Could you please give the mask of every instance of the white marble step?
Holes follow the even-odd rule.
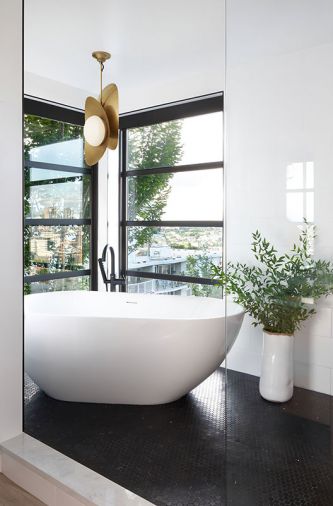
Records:
[[[108,506],[153,506],[150,502],[142,498],[55,450],[26,434],[21,434],[0,444],[1,470],[7,477],[49,506],[76,506],[85,505]]]

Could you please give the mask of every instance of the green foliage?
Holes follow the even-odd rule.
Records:
[[[209,278],[211,274],[211,259],[207,253],[203,252],[202,254],[196,255],[189,255],[186,260],[186,274],[190,276],[197,277],[202,277]],[[211,297],[220,297],[220,288],[213,285],[193,284],[192,289],[192,294],[196,296]]]
[[[28,295],[31,294],[31,285],[28,283],[24,283],[24,295]]]
[[[129,169],[147,169],[155,167],[174,166],[182,158],[182,148],[181,139],[182,121],[173,121],[132,129],[129,134],[128,151],[128,163]],[[128,214],[130,220],[160,220],[167,202],[170,191],[170,184],[173,174],[156,174],[133,178],[129,181],[128,202]],[[153,237],[159,230],[151,227],[137,227],[129,230],[129,251],[152,243]]]
[[[24,120],[24,154],[27,159],[31,149],[37,147],[82,137],[82,127],[78,125],[74,125],[32,115],[25,115]]]
[[[191,242],[187,241],[188,242],[178,243],[180,242],[171,243],[170,246],[172,248],[182,250],[197,250],[201,249],[199,247],[192,244]]]
[[[301,323],[315,313],[315,309],[303,299],[310,298],[314,301],[333,292],[333,266],[331,262],[322,260],[315,260],[311,253],[311,244],[314,238],[314,227],[305,223],[305,228],[301,233],[297,242],[288,253],[279,256],[277,250],[257,231],[252,234],[252,251],[257,262],[256,265],[251,266],[238,262],[236,264],[229,262],[225,271],[221,266],[212,265],[211,270],[214,277],[225,290],[226,294],[233,294],[235,302],[241,305],[248,314],[254,319],[253,326],[263,325],[264,330],[271,332],[291,335],[300,328]]]

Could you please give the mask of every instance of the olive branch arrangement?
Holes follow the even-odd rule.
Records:
[[[224,288],[226,294],[232,294],[236,303],[240,304],[243,308],[253,319],[253,326],[262,325],[264,330],[272,333],[293,335],[300,327],[301,323],[306,320],[316,312],[313,303],[321,297],[333,293],[333,262],[322,260],[315,260],[312,255],[312,250],[311,246],[315,237],[315,225],[309,225],[305,220],[305,227],[301,232],[298,239],[289,252],[280,256],[274,246],[257,231],[252,234],[252,251],[256,260],[256,265],[249,265],[239,262],[235,263],[229,262],[225,270],[221,266],[211,265],[213,278]]]

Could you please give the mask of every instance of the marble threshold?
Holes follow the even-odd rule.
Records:
[[[0,443],[1,472],[14,482],[49,506],[76,506],[85,505],[108,506],[152,506],[152,503],[146,500],[55,450],[26,434],[22,433],[15,437],[4,442]]]

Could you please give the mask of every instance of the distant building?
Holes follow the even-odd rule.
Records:
[[[128,269],[146,273],[172,275],[186,275],[187,258],[190,256],[197,256],[204,252],[196,250],[173,249],[165,245],[152,245],[146,255],[135,252],[130,253],[128,259]],[[149,279],[142,277],[131,277],[128,286],[128,291],[132,293],[151,293],[181,295],[191,295],[192,291],[191,284],[183,281],[175,281],[155,279]],[[218,265],[221,261],[221,254],[214,252],[207,251],[206,253],[214,264]]]

